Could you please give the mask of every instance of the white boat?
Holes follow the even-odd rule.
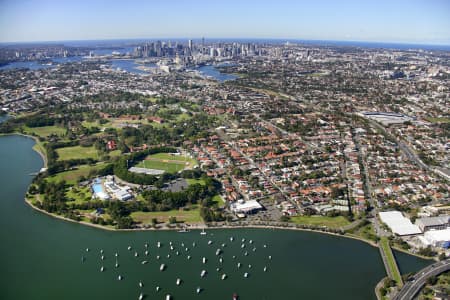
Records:
[[[176,285],[180,285],[181,283],[181,279],[179,278],[177,278],[176,283]]]
[[[166,300],[171,300],[171,295],[169,294],[166,295]]]
[[[223,257],[219,258],[219,262],[222,263],[223,263],[223,258],[221,258]]]
[[[237,266],[239,269],[241,267],[241,263],[238,263]]]
[[[104,253],[103,249],[101,249],[100,252],[102,255]]]
[[[143,285],[142,281],[139,281],[139,287],[142,288],[143,286]]]
[[[104,255],[102,255],[101,258],[101,260],[104,260]]]
[[[243,244],[242,243],[241,248],[245,248],[245,244]]]
[[[170,258],[170,254],[167,254],[167,258]]]
[[[160,248],[161,247],[161,243],[159,242],[157,242],[157,247]]]
[[[149,253],[147,249],[144,253],[147,257],[148,256],[148,252]]]
[[[140,263],[143,264],[143,265],[148,263],[149,262],[145,260]]]
[[[216,271],[219,272],[220,270],[220,268],[216,268]]]
[[[221,279],[224,280],[228,277],[227,276],[226,274],[222,274]]]
[[[245,274],[244,272],[244,277],[247,278],[248,278],[249,274],[246,272]]]
[[[249,263],[248,268],[251,268],[253,266],[250,264]]]
[[[89,252],[90,251],[89,248],[86,248],[86,252]]]
[[[171,244],[170,249],[173,250],[174,250],[174,248]]]
[[[178,256],[179,255],[179,251],[176,251],[176,255]]]
[[[194,243],[193,241],[192,246],[195,247],[196,245],[195,241]]]
[[[156,288],[157,293],[160,289],[160,287],[158,285]]]
[[[222,243],[221,247],[222,245],[222,248],[226,247],[226,244],[224,243]]]
[[[254,252],[256,252],[256,247],[251,250]]]
[[[161,264],[160,267],[160,271],[164,271],[165,267],[165,264]]]
[[[191,258],[190,254],[189,256],[188,254],[187,259],[190,260]]]
[[[242,241],[243,244],[245,242],[245,238],[242,238],[241,242]]]
[[[254,241],[250,240],[249,243],[252,244],[253,242]]]
[[[205,271],[207,270],[202,270],[200,276],[203,277],[205,276],[207,272]]]
[[[139,298],[138,296],[138,300],[142,300],[144,297],[143,293],[140,293]]]
[[[116,251],[115,256],[116,257],[118,257],[118,253]]]
[[[202,235],[206,235],[207,234],[203,228],[202,231],[199,233]]]
[[[181,247],[184,247],[185,246],[183,242],[181,243]]]
[[[101,273],[102,272],[104,271],[104,267],[102,266],[100,269]]]
[[[127,249],[130,251],[132,249],[131,245],[130,247],[129,245]]]
[[[267,271],[267,267],[265,266],[263,270],[265,273]]]
[[[204,264],[208,261],[207,260],[204,256],[202,259],[202,263]]]
[[[267,248],[267,245],[265,244],[262,246],[265,248]]]
[[[148,248],[148,243],[146,243],[144,244],[145,248]]]
[[[157,254],[156,259],[159,260],[160,258],[159,254],[158,256]]]
[[[121,279],[122,281],[122,276],[120,274],[117,279],[120,281]]]
[[[116,268],[120,267],[119,266],[118,262],[116,262],[115,267]]]
[[[243,254],[246,256],[248,256],[248,252],[247,251]]]
[[[201,288],[199,287],[197,287],[196,292],[198,295],[201,291]]]
[[[269,255],[268,259],[269,257],[270,261],[272,258],[273,257]]]
[[[230,241],[233,242],[234,241],[234,237],[230,237]]]
[[[217,249],[215,254],[218,255],[221,253],[221,249]]]
[[[208,245],[211,245],[212,243],[212,241],[210,239],[208,242]]]
[[[185,251],[188,252],[189,250],[188,246],[187,248],[186,246]]]
[[[237,256],[233,255],[233,259],[236,259],[236,257]]]
[[[136,251],[134,255],[136,257],[138,257],[138,253]]]

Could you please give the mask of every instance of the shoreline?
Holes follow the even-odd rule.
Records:
[[[302,228],[287,226],[263,225],[240,225],[232,226],[228,225],[218,226],[209,226],[205,224],[202,226],[198,226],[198,224],[192,224],[184,223],[190,226],[194,226],[193,230],[210,229],[214,230],[225,229],[244,229],[249,228],[258,229],[287,230],[309,232],[331,235],[361,241],[373,247],[378,247],[378,244],[374,242],[352,234],[341,234],[314,229]],[[168,227],[156,228],[142,228],[122,229],[110,228],[102,225],[90,223],[85,221],[77,221],[63,216],[48,212],[34,205],[25,197],[25,203],[29,205],[33,209],[54,218],[65,221],[79,224],[103,230],[115,232],[129,232],[152,231],[177,231],[182,228],[172,228]],[[0,134],[0,136],[4,136],[17,135],[32,139],[35,141],[35,145],[33,145],[32,149],[39,154],[43,161],[45,167],[47,167],[47,160],[46,155],[34,147],[39,142],[37,137],[21,133],[15,132],[14,133]],[[422,259],[431,260],[436,260],[432,258],[428,258],[415,253],[411,253],[403,249],[392,247],[396,250]]]
[[[201,229],[210,230],[233,229],[263,229],[282,230],[286,230],[306,232],[310,232],[329,235],[339,237],[356,240],[367,244],[378,249],[378,244],[374,242],[352,234],[342,234],[336,233],[313,229],[292,227],[288,226],[260,225],[238,225],[234,226],[230,225],[218,226],[210,226],[206,225],[202,226],[195,224],[183,223],[193,227],[187,230],[203,230]],[[32,208],[48,216],[61,220],[82,225],[112,232],[140,232],[163,231],[178,231],[182,229],[177,227],[175,228],[166,227],[156,228],[153,227],[149,228],[136,228],[124,229],[110,228],[102,225],[90,223],[85,221],[77,221],[63,216],[48,212],[34,205],[25,197],[25,203],[29,205]],[[427,257],[401,249],[397,247],[392,247],[394,250],[413,256],[426,260],[436,260],[433,258]]]
[[[18,132],[14,132],[12,133],[0,134],[0,138],[2,136],[10,136],[17,135],[28,138],[32,139],[35,141],[35,145],[33,145],[32,150],[39,154],[41,157],[43,161],[43,168],[47,168],[47,158],[45,154],[40,151],[41,150],[37,148],[34,146],[38,145],[40,141],[39,142],[38,137]]]

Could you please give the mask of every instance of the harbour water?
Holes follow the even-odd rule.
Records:
[[[0,298],[5,300],[14,299],[137,299],[141,292],[146,295],[146,299],[165,299],[165,294],[171,294],[174,299],[231,299],[232,293],[237,293],[241,300],[266,299],[374,299],[374,286],[385,274],[378,249],[356,240],[310,232],[252,229],[220,230],[206,230],[207,235],[200,235],[198,230],[185,233],[156,231],[138,232],[111,232],[53,218],[32,209],[23,200],[26,190],[32,179],[29,174],[38,171],[44,165],[39,155],[32,150],[34,140],[21,136],[0,136],[0,241],[0,264],[2,268],[0,280]],[[430,263],[402,253],[396,253],[402,272],[415,271]],[[168,266],[164,272],[159,271],[161,262]],[[200,277],[201,270],[208,270],[204,279]],[[115,268],[115,255],[117,251],[119,267]],[[222,254],[216,255],[216,248],[224,249]],[[176,278],[183,280],[180,286],[176,285]],[[145,243],[148,243],[148,256],[145,255]],[[104,260],[101,259],[100,249],[104,249]],[[198,286],[204,290],[199,294],[195,291]],[[221,273],[227,274],[226,280],[221,280]],[[202,264],[202,256],[207,258],[206,264]],[[158,240],[162,243],[161,249],[156,246]],[[250,273],[248,279],[243,276],[244,272]],[[223,263],[219,263],[219,256],[223,256]],[[105,267],[104,272],[100,272],[101,265]],[[143,282],[143,288],[139,287],[139,281]],[[241,248],[243,237],[245,248]],[[237,269],[238,261],[243,265]],[[162,289],[156,293],[156,286]],[[174,249],[170,250],[170,241]],[[222,268],[218,273],[215,268]],[[124,277],[119,281],[118,275]],[[235,241],[230,241],[232,235]]]
[[[221,73],[216,67],[210,65],[206,65],[200,67],[195,70],[197,70],[205,76],[207,76],[211,77],[220,82],[228,81],[229,80],[233,80],[237,78],[237,76],[232,74]]]

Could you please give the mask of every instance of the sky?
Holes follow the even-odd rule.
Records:
[[[444,0],[251,0],[121,0],[0,0],[0,42],[123,39],[152,38],[262,38],[326,40],[367,41],[450,45],[450,0]]]

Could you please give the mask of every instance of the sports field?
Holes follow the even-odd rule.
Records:
[[[183,170],[186,168],[191,168],[196,164],[195,160],[188,157],[172,155],[168,153],[158,153],[151,155],[147,156],[143,161],[139,162],[136,166],[141,168],[162,170],[171,173],[175,173]]]

